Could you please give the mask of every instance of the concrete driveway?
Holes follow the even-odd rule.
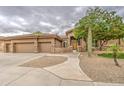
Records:
[[[0,53],[0,85],[34,85],[32,86],[39,85],[66,85],[66,82],[68,82],[68,80],[83,80],[83,76],[86,80],[86,76],[80,72],[79,67],[77,70],[77,66],[75,67],[76,64],[75,64],[69,59],[73,57],[73,61],[75,62],[77,60],[74,60],[77,55],[69,54],[52,54],[36,53],[38,54],[32,53]],[[18,66],[31,60],[32,60],[36,59],[40,57],[44,56],[46,55],[51,56],[49,55],[56,56],[64,56],[68,57],[69,60],[68,61],[58,65],[44,68],[38,68],[26,67]],[[69,64],[70,61],[71,63]],[[67,70],[69,71],[66,71]]]
[[[13,53],[15,54],[7,53],[0,53],[0,85],[3,86],[1,85],[12,86],[10,85],[17,86],[42,86],[40,85],[47,86],[57,86],[74,85],[109,85],[109,84],[100,83],[92,82],[92,80],[81,70],[79,66],[78,53],[66,54],[52,54],[36,53],[38,54],[32,53]],[[40,57],[47,56],[45,55],[51,56],[49,55],[56,56],[65,56],[69,59],[67,61],[61,64],[56,65],[48,67],[42,68],[38,68],[26,67],[18,66],[22,64],[38,58]],[[111,83],[110,85],[112,85]],[[115,85],[117,85],[116,83]]]

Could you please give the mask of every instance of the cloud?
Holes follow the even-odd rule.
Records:
[[[49,23],[41,21],[40,24],[42,26],[54,28],[57,27]]]
[[[22,26],[14,22],[12,22],[8,23],[12,26],[20,28],[22,28]]]
[[[7,35],[9,32],[9,35],[21,34],[26,33],[31,33],[37,31],[41,31],[45,32],[50,33],[64,34],[67,30],[73,28],[75,24],[80,18],[85,16],[87,9],[91,6],[40,6],[19,6],[0,6],[0,35]],[[102,8],[109,10],[113,10],[117,12],[117,14],[118,14],[123,17],[123,21],[124,19],[124,7],[118,6],[103,6]]]
[[[5,37],[9,36],[20,35],[26,34],[30,34],[28,32],[24,32],[19,30],[15,30],[12,34],[11,32],[6,33],[2,33],[0,32],[1,37],[2,36],[7,36]]]
[[[7,24],[7,18],[1,15],[0,16],[0,22],[5,24],[6,22]]]
[[[15,17],[14,17],[16,21],[17,21],[22,25],[28,25],[28,24],[24,18],[17,16]]]
[[[56,20],[61,20],[61,17],[60,16],[56,16]]]

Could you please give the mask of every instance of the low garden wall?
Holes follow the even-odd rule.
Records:
[[[55,53],[68,53],[73,51],[72,48],[55,48]]]

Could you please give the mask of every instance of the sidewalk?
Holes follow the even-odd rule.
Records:
[[[65,62],[64,63],[49,67],[44,68],[45,70],[50,72],[61,78],[65,80],[79,80],[92,81],[80,68],[79,65],[79,61],[78,57],[79,53],[76,53],[72,54],[68,54],[62,55],[68,57],[68,60]]]

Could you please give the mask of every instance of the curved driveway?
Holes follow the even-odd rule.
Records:
[[[79,66],[78,53],[66,54],[48,54],[40,53],[36,54],[32,53],[17,53],[13,54],[9,53],[0,53],[0,85],[13,85],[18,86],[23,85],[30,86],[36,86],[40,85],[47,86],[53,85],[51,86],[60,85],[62,86],[67,85],[103,85],[113,85],[113,84],[99,83],[94,82],[81,70]],[[29,60],[33,60],[46,55],[59,56],[64,56],[68,57],[68,60],[65,62],[64,63],[49,67],[41,68],[24,67],[20,67],[19,65],[29,61]],[[117,84],[115,84],[115,85],[119,85]]]

